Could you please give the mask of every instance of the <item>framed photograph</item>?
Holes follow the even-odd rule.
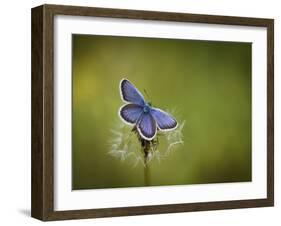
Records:
[[[159,12],[52,5],[43,5],[32,9],[32,216],[43,221],[181,212],[273,206],[274,200],[274,20],[269,19]]]

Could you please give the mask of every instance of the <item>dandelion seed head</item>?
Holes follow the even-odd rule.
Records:
[[[139,139],[136,133],[132,131],[132,127],[126,125],[121,121],[116,121],[116,122],[110,131],[110,138],[108,142],[109,146],[108,154],[118,159],[123,162],[126,161],[130,162],[133,167],[135,167],[140,164],[145,166],[142,149],[140,143]],[[147,162],[151,162],[154,158],[159,162],[177,149],[184,144],[183,139],[183,130],[185,123],[185,121],[178,122],[178,126],[175,130],[164,132],[158,131],[156,139],[157,145],[150,145],[150,149],[147,156]]]

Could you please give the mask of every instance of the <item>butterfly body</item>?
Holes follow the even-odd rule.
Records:
[[[148,104],[146,104],[143,108],[143,113],[150,113],[151,109],[151,106]]]
[[[152,140],[156,137],[157,130],[166,131],[175,129],[178,125],[176,120],[168,113],[160,109],[152,107],[151,102],[146,102],[143,96],[138,90],[130,81],[126,79],[122,79],[120,83],[120,92],[122,100],[127,103],[120,108],[119,113],[122,120],[127,123],[131,124],[135,126],[139,134],[143,139],[148,140]]]

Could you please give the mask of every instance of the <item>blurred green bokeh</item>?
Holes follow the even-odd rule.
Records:
[[[119,108],[122,104],[119,93],[119,83],[122,78],[127,78],[137,86],[141,92],[146,89],[154,105],[163,109],[171,109],[176,108],[178,112],[177,118],[186,121],[184,129],[184,145],[160,162],[154,160],[150,163],[151,179],[151,185],[165,185],[196,184],[251,181],[251,43],[242,43],[145,38],[82,35],[73,35],[73,101],[72,138],[73,142],[72,171],[72,185],[74,189],[108,188],[138,186],[144,186],[143,166],[132,167],[129,163],[119,161],[108,154],[108,141],[111,135],[110,130],[116,120],[120,120],[117,113]]]

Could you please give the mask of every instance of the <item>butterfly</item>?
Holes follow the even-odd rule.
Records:
[[[130,81],[126,79],[122,79],[120,82],[120,90],[121,98],[126,104],[122,106],[119,110],[119,116],[124,122],[135,126],[140,136],[144,139],[150,141],[154,139],[157,133],[157,130],[163,131],[167,131],[172,130],[176,128],[178,124],[175,118],[168,113],[158,108],[152,107],[150,103],[145,101],[144,97],[138,90]]]

